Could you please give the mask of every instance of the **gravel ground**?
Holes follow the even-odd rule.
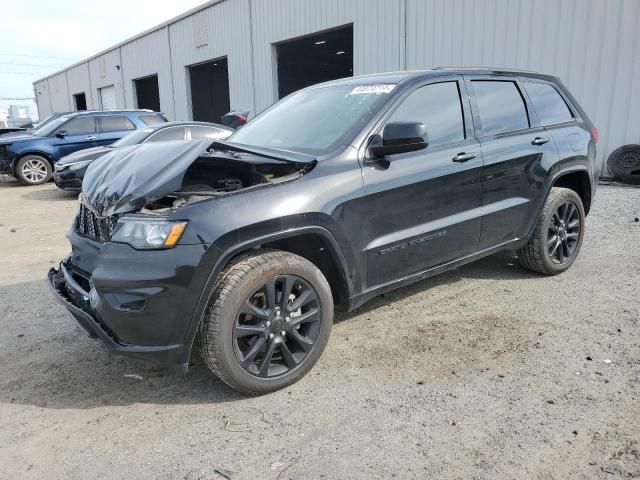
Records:
[[[606,186],[599,189],[580,256],[570,271],[558,277],[542,277],[518,268],[510,255],[495,256],[376,299],[355,312],[338,318],[324,356],[308,376],[288,389],[258,398],[242,397],[215,379],[198,360],[184,378],[130,358],[110,356],[104,347],[77,331],[64,309],[53,300],[44,279],[47,270],[67,253],[66,233],[76,209],[75,197],[56,190],[54,186],[26,187],[0,182],[0,242],[3,246],[0,296],[0,478],[222,479],[216,468],[234,479],[387,478],[489,479],[616,479],[640,477],[640,228],[640,189]]]

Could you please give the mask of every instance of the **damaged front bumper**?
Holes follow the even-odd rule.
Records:
[[[201,291],[200,278],[197,267],[203,255],[203,245],[180,246],[168,251],[136,252],[145,259],[139,262],[131,260],[131,247],[119,244],[100,244],[85,238],[72,231],[69,236],[72,246],[72,254],[60,264],[58,269],[52,268],[48,274],[48,283],[55,297],[69,312],[81,330],[90,337],[100,339],[111,351],[148,360],[162,366],[175,368],[181,371],[187,370],[193,337],[193,313]]]

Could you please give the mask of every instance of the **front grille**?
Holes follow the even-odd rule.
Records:
[[[76,222],[76,230],[82,235],[99,242],[102,243],[110,240],[115,230],[118,219],[116,215],[104,218],[100,218],[83,205],[81,203]]]

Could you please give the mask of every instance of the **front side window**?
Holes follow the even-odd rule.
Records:
[[[95,121],[94,117],[88,116],[81,116],[72,119],[61,127],[58,131],[66,131],[68,136],[87,134],[96,132]]]
[[[368,85],[343,85],[314,87],[299,91],[285,98],[238,130],[228,140],[236,143],[254,146],[289,150],[316,155],[328,154],[340,146],[348,144],[362,129],[388,99],[395,86],[394,84],[372,84]]]
[[[529,128],[529,122],[526,107],[522,96],[515,82],[509,81],[493,81],[475,80],[471,82],[479,112],[482,135],[493,135],[521,130]]]
[[[529,97],[542,126],[544,126],[568,122],[572,121],[574,118],[566,103],[555,88],[549,84],[534,82],[523,82],[524,87]]]
[[[422,122],[426,128],[428,145],[433,146],[446,144],[464,140],[465,136],[463,114],[459,91],[457,82],[452,81],[427,85],[419,88],[410,94],[392,114],[387,122]]]
[[[100,116],[101,126],[101,132],[108,132],[129,130],[133,130],[136,128],[133,124],[126,116],[122,115],[112,115],[108,116]]]
[[[162,129],[155,133],[149,137],[148,141],[153,142],[161,141],[165,141],[184,140],[184,127],[170,127],[168,128]]]

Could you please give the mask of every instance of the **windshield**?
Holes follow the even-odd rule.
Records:
[[[230,137],[228,141],[246,145],[289,150],[318,155],[329,153],[341,144],[345,144],[352,140],[353,136],[365,125],[388,98],[388,94],[393,90],[394,85],[348,85],[311,88],[293,94],[275,105],[245,125]]]
[[[47,124],[40,127],[34,130],[31,134],[38,136],[48,136],[65,123],[73,117],[69,116],[61,116],[51,120],[47,122]]]
[[[132,132],[113,143],[109,147],[115,148],[134,145],[141,143],[153,132],[156,130],[153,128],[146,127]]]

